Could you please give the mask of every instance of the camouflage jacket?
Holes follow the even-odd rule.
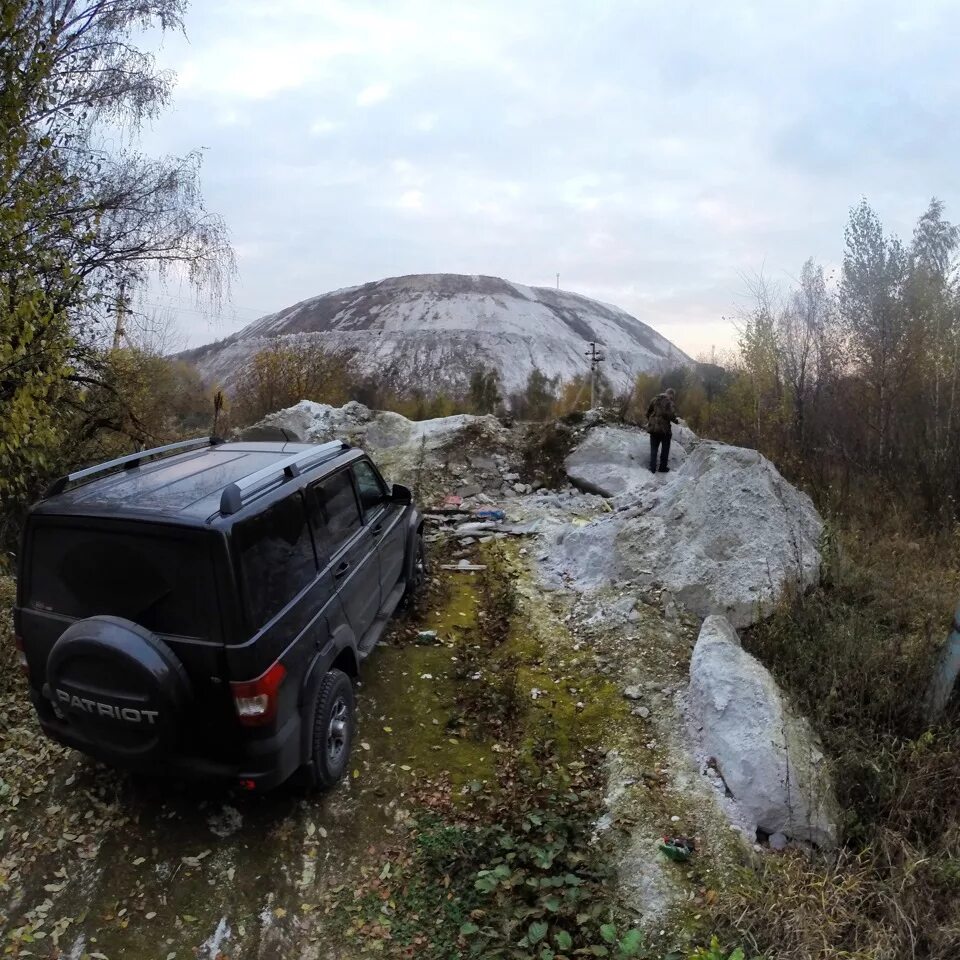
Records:
[[[678,422],[674,401],[663,392],[652,399],[647,411],[647,428],[649,433],[671,434],[671,423]]]

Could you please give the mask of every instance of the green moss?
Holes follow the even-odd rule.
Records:
[[[437,639],[431,646],[412,643],[381,648],[369,659],[361,692],[361,715],[357,761],[385,762],[406,777],[448,778],[457,797],[463,784],[494,779],[492,744],[475,731],[464,737],[457,721],[458,682],[455,646],[458,639],[477,630],[479,597],[473,575],[453,574],[433,598],[437,604],[406,627],[415,636],[421,631],[436,631]]]
[[[359,733],[360,741],[369,745],[370,751],[358,750],[357,758],[394,764],[403,773],[429,777],[448,776],[456,794],[463,783],[493,779],[491,744],[480,739],[459,736],[453,728],[457,701],[451,649],[444,647],[417,647],[402,649],[386,649],[376,652],[377,666],[363,689],[364,704]]]

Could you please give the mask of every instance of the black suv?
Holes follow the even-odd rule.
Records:
[[[425,574],[421,518],[406,487],[386,485],[366,454],[339,441],[318,445],[265,442],[225,442],[209,438],[173,444],[114,460],[59,479],[29,514],[20,555],[15,635],[41,726],[48,736],[113,765],[153,772],[233,779],[246,789],[269,789],[303,767],[314,786],[329,787],[346,772],[354,727],[353,679],[403,597],[417,590]]]

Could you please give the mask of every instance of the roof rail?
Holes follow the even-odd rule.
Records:
[[[132,469],[138,467],[142,461],[148,458],[180,452],[201,447],[213,446],[222,443],[222,439],[215,437],[203,437],[164,445],[114,459],[58,478],[45,491],[44,497],[48,498],[63,492],[71,483],[90,478],[122,466],[126,469]]]
[[[221,494],[220,515],[230,515],[239,511],[245,504],[268,488],[285,482],[299,475],[305,470],[331,458],[345,450],[351,449],[344,440],[337,440],[318,445],[292,455],[226,486]]]

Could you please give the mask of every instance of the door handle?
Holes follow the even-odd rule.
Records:
[[[376,525],[376,526],[372,528],[372,534],[378,536],[383,533],[383,524],[381,523]]]
[[[343,560],[334,571],[334,578],[340,578],[345,575],[348,570],[350,566],[349,561]]]

